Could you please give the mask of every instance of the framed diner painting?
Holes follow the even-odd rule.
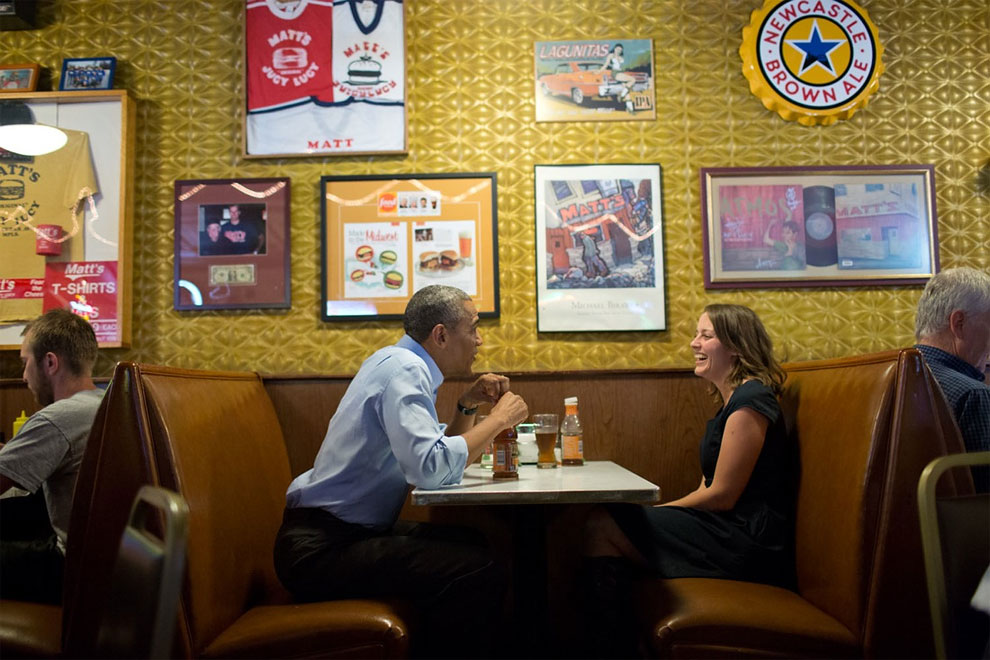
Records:
[[[655,164],[627,165],[536,165],[535,170],[537,312],[539,332],[623,331],[653,331],[666,329],[661,168]]]
[[[257,178],[253,179],[183,180],[175,182],[175,215],[174,308],[180,310],[290,308],[290,180],[286,178]]]
[[[849,286],[906,284],[924,284],[939,268],[933,165],[886,165],[742,168],[705,168],[700,171],[706,288]]]
[[[496,318],[499,314],[498,257],[496,173],[325,176],[321,177],[321,318],[325,321],[401,319],[407,302],[415,292],[432,284],[456,286],[472,297],[481,318]]]
[[[403,153],[407,152],[406,72],[403,0],[337,0],[333,2],[278,2],[262,0],[245,0],[245,99],[244,152],[247,157],[310,156]]]

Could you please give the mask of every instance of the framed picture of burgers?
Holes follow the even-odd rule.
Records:
[[[176,310],[290,308],[290,180],[286,178],[255,178],[251,179],[183,180],[175,182],[175,215],[174,306]]]
[[[496,173],[344,176],[321,177],[321,318],[326,321],[375,320],[400,320],[407,302],[415,292],[434,283],[459,287],[471,296],[482,319],[499,316]]]

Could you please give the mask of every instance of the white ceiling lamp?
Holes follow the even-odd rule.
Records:
[[[35,156],[50,153],[64,146],[68,138],[67,134],[55,127],[34,123],[30,110],[25,103],[18,101],[0,101],[0,148],[21,155]]]

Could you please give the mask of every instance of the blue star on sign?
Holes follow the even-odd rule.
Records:
[[[831,74],[836,75],[830,56],[833,50],[840,46],[843,42],[839,40],[823,40],[816,19],[812,24],[811,32],[807,40],[788,39],[786,43],[804,53],[804,58],[799,75],[818,65]]]

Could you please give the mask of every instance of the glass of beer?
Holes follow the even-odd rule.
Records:
[[[555,453],[555,448],[557,443],[558,425],[558,414],[533,414],[538,450],[538,459],[537,466],[542,469],[557,468],[557,463]]]

